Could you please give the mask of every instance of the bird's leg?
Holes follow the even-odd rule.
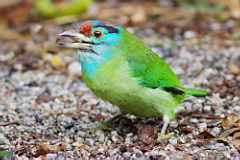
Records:
[[[168,126],[170,121],[168,117],[169,116],[164,115],[163,119],[164,123],[163,128],[162,126],[161,134],[164,135]]]
[[[169,117],[166,115],[164,115],[163,119],[164,123],[163,128],[162,126],[161,132],[162,133],[158,134],[158,140],[165,139],[167,139],[173,136],[175,134],[173,132],[166,135],[165,133],[170,121]]]
[[[119,113],[121,114],[118,114],[115,116],[111,118],[110,119],[103,122],[99,125],[96,127],[90,130],[92,131],[89,132],[96,132],[98,130],[102,130],[103,129],[108,130],[112,130],[112,127],[115,126],[111,123],[118,121],[122,118],[123,115],[126,115],[123,113]]]

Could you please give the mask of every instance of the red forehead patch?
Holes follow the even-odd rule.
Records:
[[[81,30],[79,31],[82,31],[84,35],[89,36],[91,31],[92,26],[93,28],[93,23],[87,22],[85,22],[81,24],[79,29]]]

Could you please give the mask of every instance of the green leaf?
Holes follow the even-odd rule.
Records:
[[[54,17],[54,16],[57,12],[56,8],[55,7],[51,1],[52,0],[37,0],[35,4],[35,9],[37,12],[38,13],[46,17]]]
[[[85,12],[92,2],[92,0],[76,0],[76,1],[70,4],[65,8],[63,8],[60,12],[59,10],[59,15],[57,16],[63,16],[76,14],[80,14]]]
[[[0,154],[0,156],[8,156],[13,155],[13,151],[1,151]]]
[[[208,1],[200,0],[177,0],[177,4],[181,7],[191,9],[200,9],[212,11],[219,11],[223,10],[223,7],[221,3],[218,3],[215,5],[210,4]]]
[[[77,14],[81,14],[85,12],[93,1],[94,0],[72,0],[72,2],[62,2],[61,5],[57,5],[61,7],[56,7],[58,6],[53,4],[51,0],[37,0],[35,4],[35,9],[37,13],[45,17],[52,18],[60,17],[65,16]]]

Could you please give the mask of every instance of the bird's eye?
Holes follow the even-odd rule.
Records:
[[[100,39],[105,33],[100,30],[95,30],[93,33],[93,37],[98,38],[96,39]]]

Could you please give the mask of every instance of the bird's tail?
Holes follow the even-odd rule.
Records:
[[[211,95],[211,93],[206,91],[196,89],[184,88],[185,93],[190,96],[202,97],[206,96]]]

